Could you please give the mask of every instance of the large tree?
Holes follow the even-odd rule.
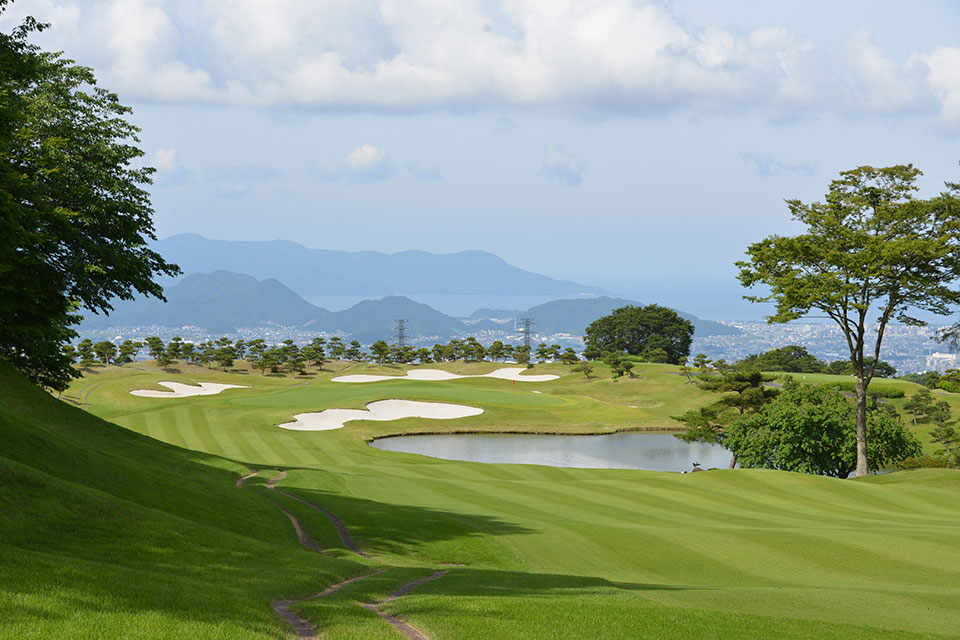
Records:
[[[144,153],[136,146],[138,129],[124,119],[131,109],[120,104],[116,95],[96,86],[93,72],[55,54],[45,53],[28,42],[28,36],[44,27],[30,18],[9,34],[0,34],[0,357],[10,361],[36,383],[62,390],[76,373],[62,346],[77,335],[71,327],[79,320],[78,311],[110,312],[112,298],[131,299],[136,292],[162,297],[162,288],[152,280],[156,274],[175,275],[179,270],[146,246],[147,240],[155,238],[149,196],[142,186],[150,183],[151,169],[132,166]],[[7,0],[0,0],[0,14],[6,9]]]
[[[945,316],[960,300],[960,293],[952,286],[960,276],[960,192],[954,184],[938,196],[925,200],[913,198],[920,171],[909,164],[882,168],[866,166],[843,172],[832,182],[823,202],[806,204],[798,200],[786,200],[793,218],[805,226],[806,232],[793,237],[771,236],[748,247],[748,260],[737,262],[740,282],[747,288],[762,284],[769,289],[767,295],[745,296],[753,302],[776,302],[776,312],[767,318],[769,322],[789,322],[816,310],[838,324],[847,345],[856,382],[856,476],[868,474],[869,468],[867,421],[867,388],[876,372],[874,363],[880,361],[881,344],[888,324],[894,320],[918,326],[925,323],[911,314],[916,308]],[[876,327],[867,325],[875,317]]]
[[[627,306],[616,309],[610,314],[596,320],[585,329],[585,356],[591,360],[600,359],[605,352],[624,351],[629,354],[644,357],[651,361],[664,361],[674,364],[682,364],[689,354],[694,328],[692,324],[672,310],[655,304],[645,306]]]

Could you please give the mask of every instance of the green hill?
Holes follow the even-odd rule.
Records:
[[[298,544],[285,517],[255,489],[237,490],[235,480],[247,467],[231,461],[171,446],[118,427],[47,395],[0,362],[0,638],[278,638],[287,630],[268,605],[273,599],[303,595],[365,568],[349,561],[307,552]]]
[[[272,325],[289,326],[315,325],[326,321],[331,313],[311,304],[275,279],[258,280],[252,276],[226,271],[217,271],[209,274],[197,273],[189,275],[165,291],[167,302],[152,298],[116,303],[114,311],[108,316],[91,315],[85,318],[83,328],[92,329],[110,326],[197,326],[213,331],[232,332],[235,328]]]

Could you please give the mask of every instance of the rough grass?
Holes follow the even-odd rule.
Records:
[[[714,400],[669,367],[643,366],[636,378],[612,382],[600,367],[591,381],[579,374],[540,384],[481,379],[416,383],[405,381],[350,385],[328,382],[329,374],[303,379],[195,372],[178,376],[156,371],[108,368],[77,382],[74,393],[92,384],[91,411],[144,434],[207,454],[168,447],[84,416],[90,426],[71,440],[66,425],[32,449],[22,442],[32,430],[64,417],[68,408],[49,401],[27,429],[14,428],[14,459],[55,482],[38,489],[37,505],[15,527],[27,533],[0,545],[18,564],[0,563],[5,607],[20,606],[15,616],[0,610],[0,633],[14,638],[31,623],[65,638],[66,618],[93,638],[103,616],[114,630],[142,629],[145,636],[281,637],[280,625],[265,604],[276,594],[292,597],[377,565],[389,571],[294,607],[332,638],[399,637],[373,614],[355,605],[382,598],[400,584],[443,567],[451,573],[383,606],[440,640],[458,638],[744,638],[899,638],[955,636],[960,623],[960,472],[923,470],[848,481],[769,471],[717,471],[688,475],[624,470],[590,470],[453,462],[372,449],[365,441],[389,433],[459,430],[602,431],[676,426],[668,417]],[[338,431],[294,433],[273,426],[298,412],[353,406],[389,397],[460,402],[485,408],[482,416],[452,421],[353,422]],[[327,559],[298,550],[287,521],[266,499],[280,500],[325,547],[340,547],[336,532],[322,514],[262,489],[267,471],[236,491],[231,480],[248,467],[288,471],[281,488],[336,513],[372,560],[355,563],[344,550]],[[160,380],[237,382],[256,385],[217,396],[163,400],[131,397],[127,391]],[[97,522],[98,507],[86,507],[72,520],[57,505],[87,494],[103,497],[118,515]],[[167,592],[197,579],[204,594],[220,581],[234,585],[228,599],[209,592],[209,607]],[[32,534],[60,521],[64,514],[68,533],[41,551],[30,547]],[[75,472],[62,470],[66,453],[82,445]],[[112,456],[113,474],[96,469],[100,449]],[[132,597],[123,592],[155,574],[162,577]],[[36,463],[48,448],[57,449],[61,463]],[[81,571],[90,563],[105,564],[84,581]],[[53,566],[80,566],[59,579]],[[496,368],[488,363],[459,370],[473,373]],[[225,606],[221,629],[211,611]],[[27,407],[42,404],[24,391]],[[132,577],[121,585],[113,582],[128,571]],[[533,373],[566,369],[536,366]],[[48,595],[46,583],[63,582]]]

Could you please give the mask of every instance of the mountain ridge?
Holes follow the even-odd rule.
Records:
[[[238,328],[277,326],[294,327],[328,333],[340,332],[365,343],[392,337],[396,318],[405,318],[411,336],[433,337],[439,341],[485,329],[503,330],[504,326],[485,319],[474,322],[466,322],[403,296],[389,296],[360,302],[347,309],[334,312],[311,304],[276,278],[259,279],[247,274],[219,270],[212,273],[194,273],[185,277],[166,291],[167,303],[152,298],[118,302],[111,316],[88,316],[81,325],[81,330],[92,330],[118,326],[197,326],[213,333],[232,333]],[[515,316],[523,315],[535,318],[535,328],[544,334],[567,333],[580,336],[587,324],[624,304],[640,304],[624,299],[602,297],[587,299],[561,299],[536,306]],[[733,329],[680,312],[698,327]]]
[[[446,254],[436,254],[419,250],[410,250],[389,254],[373,251],[352,252],[324,249],[311,249],[290,240],[240,241],[209,239],[197,234],[177,234],[152,243],[153,247],[169,261],[180,265],[184,273],[207,273],[222,270],[248,274],[257,278],[276,278],[303,297],[337,295],[452,294],[541,294],[545,295],[606,294],[603,289],[557,279],[515,267],[493,253],[481,250],[470,250]]]

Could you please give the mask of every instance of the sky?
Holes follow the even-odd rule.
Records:
[[[271,0],[17,0],[0,19],[4,32],[28,14],[52,25],[33,41],[94,69],[99,82],[133,108],[146,163],[158,169],[151,190],[158,236],[189,232],[222,239],[289,239],[314,248],[392,252],[417,249],[440,253],[483,248],[520,267],[716,319],[757,319],[770,309],[743,302],[734,265],[749,244],[775,233],[797,233],[783,200],[818,201],[841,170],[912,163],[923,171],[920,196],[931,196],[960,174],[960,3],[948,0],[870,1],[546,0]]]

